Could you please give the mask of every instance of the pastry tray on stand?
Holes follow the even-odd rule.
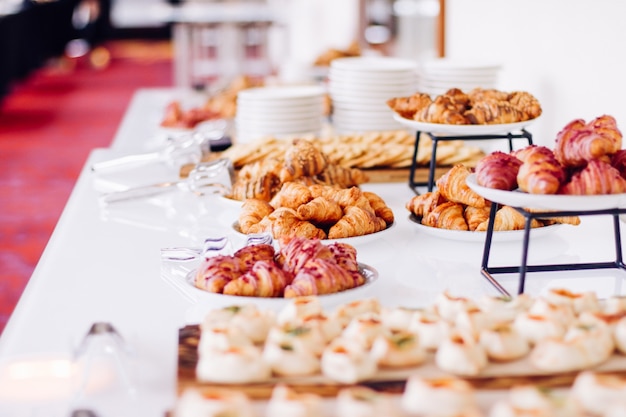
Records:
[[[504,139],[508,140],[509,147],[509,151],[513,151],[513,139],[526,139],[529,145],[533,145],[532,134],[522,128],[519,132],[502,134],[476,135],[439,135],[432,132],[421,131],[417,131],[414,147],[412,160],[409,172],[409,187],[418,195],[417,186],[427,186],[427,191],[432,191],[435,184],[436,154],[439,141],[448,141],[461,140],[465,141],[474,140],[500,140]],[[415,181],[415,174],[418,164],[418,152],[421,133],[427,134],[432,140],[432,147],[431,156],[429,164],[429,172],[427,182]]]
[[[517,294],[523,293],[525,288],[526,272],[544,272],[570,270],[615,269],[626,270],[622,255],[622,248],[619,215],[626,213],[626,208],[619,208],[583,211],[572,210],[568,211],[532,212],[522,208],[513,207],[525,217],[525,224],[521,262],[520,266],[489,267],[489,259],[495,220],[495,213],[500,205],[492,201],[492,206],[485,238],[485,242],[481,268],[482,275],[503,295],[511,296],[493,275],[519,273],[518,287]],[[540,219],[570,216],[586,216],[590,215],[613,215],[614,240],[615,244],[615,261],[584,263],[560,264],[528,265],[527,261],[530,239],[531,223],[533,219]]]

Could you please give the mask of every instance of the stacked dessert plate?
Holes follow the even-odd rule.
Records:
[[[497,88],[499,74],[501,70],[501,66],[495,63],[457,60],[446,58],[428,60],[420,64],[417,73],[417,87],[418,91],[434,96],[443,94],[451,88],[458,88],[464,91],[468,91],[478,87],[486,89]]]
[[[324,109],[323,100],[325,92],[323,88],[318,86],[270,86],[247,89],[242,91],[237,96],[237,111],[235,122],[238,143],[244,143],[270,136],[279,138],[307,134],[318,134],[322,126]]]
[[[334,128],[340,132],[352,132],[393,130],[403,128],[393,117],[393,113],[386,103],[391,97],[410,95],[415,91],[415,73],[417,64],[411,61],[387,57],[351,57],[335,59],[331,63],[328,76],[329,83],[328,88],[333,107],[332,120]]]

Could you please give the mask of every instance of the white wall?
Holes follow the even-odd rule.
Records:
[[[626,135],[626,29],[626,2],[609,0],[446,0],[446,55],[453,58],[479,57],[487,60],[501,62],[504,66],[499,87],[505,90],[525,90],[535,95],[542,104],[543,116],[528,128],[536,143],[552,147],[557,132],[570,120],[580,118],[587,120],[603,114],[614,115],[622,132]]]

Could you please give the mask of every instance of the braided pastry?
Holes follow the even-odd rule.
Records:
[[[563,185],[559,191],[561,194],[584,195],[609,194],[626,193],[626,180],[620,174],[618,170],[605,161],[599,160],[592,160],[580,171],[574,174],[569,182]]]
[[[517,180],[520,189],[526,192],[536,194],[553,194],[557,193],[566,176],[563,168],[551,150],[545,146],[529,145],[523,154],[524,160],[518,171]]]
[[[496,151],[479,160],[475,168],[476,180],[479,185],[490,188],[510,191],[517,188],[517,176],[519,169],[523,162],[513,155],[504,152]]]
[[[618,151],[621,147],[622,136],[617,127],[615,119],[611,116],[603,115],[587,123],[580,119],[573,120],[569,123],[557,134],[554,153],[558,161],[565,167],[584,167],[588,161],[601,158],[611,158],[607,156]]]

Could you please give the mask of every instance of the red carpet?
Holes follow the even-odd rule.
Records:
[[[94,69],[85,58],[75,61],[66,60],[36,72],[13,88],[0,104],[0,332],[2,331],[41,255],[91,149],[109,146],[133,94],[137,88],[170,86],[172,82],[171,56],[168,43],[160,41],[119,41],[105,45],[110,54],[109,65],[102,69]]]

